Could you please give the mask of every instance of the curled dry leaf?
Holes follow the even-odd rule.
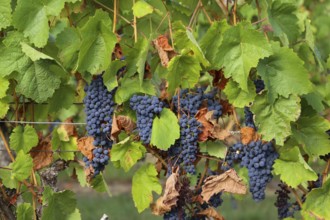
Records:
[[[212,218],[215,220],[225,220],[223,216],[214,209],[215,208],[209,207],[211,208],[208,208],[198,213],[198,215],[205,216]]]
[[[31,149],[30,154],[33,159],[33,168],[34,170],[38,170],[50,165],[53,160],[53,153],[51,144],[50,137],[45,137],[47,138],[42,139],[37,146]]]
[[[223,70],[221,69],[219,70],[213,70],[209,71],[210,75],[214,76],[213,77],[213,86],[214,86],[222,90],[224,89],[229,79],[225,78],[224,73],[223,75]]]
[[[204,184],[202,187],[202,191],[201,195],[202,195],[204,201],[208,202],[211,197],[215,194],[216,194],[220,192],[227,192],[237,194],[246,194],[247,188],[240,177],[237,174],[235,170],[231,169],[220,175],[217,175],[211,176],[206,179],[205,178]]]
[[[78,148],[80,152],[90,160],[92,160],[93,156],[93,154],[92,152],[95,147],[93,144],[94,139],[92,138],[94,137],[83,137],[79,139],[78,140]]]
[[[158,215],[162,215],[165,213],[170,211],[172,207],[176,206],[177,204],[178,198],[180,194],[179,195],[180,188],[181,190],[182,185],[179,181],[179,178],[178,169],[172,173],[168,178],[166,182],[164,193],[164,195],[159,198],[156,202],[157,203],[152,205],[152,210],[153,214]]]
[[[233,106],[227,101],[229,100],[222,100],[221,98],[220,103],[221,104],[223,108],[222,109],[222,114],[225,115],[232,115],[233,113]]]
[[[252,141],[256,141],[261,137],[256,132],[254,128],[248,127],[244,127],[240,129],[241,135],[241,142],[246,145],[247,144],[248,144]]]
[[[59,129],[62,129],[66,131],[66,132],[69,137],[72,136],[78,137],[77,130],[76,132],[76,127],[72,124],[63,124],[59,126]],[[73,119],[70,117],[71,118],[67,118],[64,122],[65,123],[73,123]]]
[[[170,55],[171,51],[172,53],[174,52],[173,48],[169,45],[167,37],[163,35],[161,35],[156,38],[158,39],[153,40],[153,43],[155,47],[158,52],[161,62],[162,66],[167,67],[169,61],[171,57]]]
[[[119,116],[114,115],[113,117],[111,133],[111,138],[112,140],[116,140],[121,130],[125,130],[126,133],[129,134],[135,129],[136,125],[128,116],[119,115]]]

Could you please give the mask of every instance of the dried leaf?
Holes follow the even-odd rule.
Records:
[[[214,127],[214,128],[212,132],[212,136],[217,139],[220,140],[224,140],[229,137],[231,136],[231,134],[228,130],[224,129],[221,128],[219,124],[216,124]]]
[[[95,147],[93,144],[94,139],[92,138],[94,137],[83,137],[78,140],[78,148],[80,152],[90,160],[92,160],[93,156],[93,154],[92,152]]]
[[[163,35],[161,35],[156,38],[158,39],[153,40],[154,45],[156,49],[158,52],[161,62],[162,66],[167,67],[168,63],[170,59],[169,54],[169,52],[173,52],[174,51],[172,47],[169,45],[167,37]]]
[[[222,106],[222,114],[225,115],[232,115],[233,113],[233,106],[227,101],[229,100],[222,100],[221,98],[220,103]]]
[[[162,215],[165,213],[170,211],[172,207],[176,206],[177,204],[178,198],[180,194],[179,193],[180,190],[182,185],[179,181],[179,178],[178,169],[172,173],[168,178],[166,182],[164,193],[164,195],[160,197],[152,207],[152,210],[153,214],[158,215]]]
[[[199,135],[198,137],[198,141],[203,142],[205,142],[208,138],[208,137],[212,136],[212,132],[214,128],[214,126],[210,121],[205,118],[207,117],[205,117],[208,112],[207,108],[201,108],[197,113],[195,117],[203,126],[203,130],[202,131]]]
[[[66,131],[66,132],[69,137],[72,136],[78,137],[77,130],[76,132],[76,127],[72,124],[63,124],[59,126],[59,129],[62,130],[62,129]],[[73,121],[72,117],[68,118],[63,122],[66,123],[73,123]]]
[[[252,141],[257,141],[260,137],[257,132],[256,132],[254,128],[248,127],[244,127],[240,129],[241,135],[241,142],[245,145],[249,144]]]
[[[35,147],[31,149],[30,154],[33,159],[33,168],[34,170],[38,170],[50,165],[53,160],[53,154],[50,137],[48,137],[44,139],[38,142],[40,143]]]
[[[118,116],[114,115],[113,117],[111,133],[111,138],[112,140],[116,140],[121,130],[125,130],[126,133],[129,134],[135,129],[136,125],[128,116],[124,116],[120,115]]]
[[[163,50],[168,52],[173,51],[174,51],[174,50],[168,42],[168,38],[164,35],[161,35],[157,37],[157,41],[159,45]]]
[[[221,90],[223,90],[225,87],[229,79],[226,79],[224,76],[222,69],[218,70],[213,70],[209,71],[210,75],[214,76],[213,77],[213,82],[212,82],[214,87],[218,87]]]
[[[204,201],[208,202],[211,197],[215,194],[219,193],[220,192],[226,192],[238,194],[246,194],[247,188],[240,177],[237,174],[235,170],[231,169],[220,175],[217,175],[211,176],[206,179],[205,178],[204,184],[202,187],[202,191],[201,195],[202,195]]]
[[[215,208],[209,207],[211,208],[208,208],[198,213],[198,215],[200,215],[210,217],[214,219],[215,220],[225,220],[223,216],[214,209]]]

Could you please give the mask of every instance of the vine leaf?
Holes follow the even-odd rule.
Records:
[[[44,193],[42,198],[43,202],[43,205],[46,205],[43,211],[42,220],[48,220],[65,219],[69,219],[68,217],[76,211],[76,207],[77,203],[75,197],[75,193],[71,191],[67,190],[59,192],[54,192],[48,187],[47,186]]]
[[[18,1],[17,5],[13,14],[13,23],[16,28],[24,33],[25,36],[29,38],[32,43],[37,47],[42,47],[46,45],[48,39],[49,33],[48,16],[57,16],[61,11],[64,7],[64,0],[49,0],[51,1],[43,2],[39,1],[32,4],[27,1]]]
[[[309,193],[307,194],[305,202],[303,203],[302,212],[303,216],[307,219],[315,219],[315,217],[318,219],[330,219],[330,213],[327,207],[329,207],[330,205],[330,179],[329,179],[323,184],[322,188],[318,188],[314,189]]]
[[[140,18],[152,13],[153,11],[153,7],[151,5],[144,1],[139,1],[135,3],[132,8],[134,16],[137,16],[135,17]]]
[[[141,38],[135,44],[133,48],[124,47],[124,54],[128,54],[126,56],[127,66],[127,70],[126,75],[128,76],[132,76],[137,72],[138,72],[140,85],[142,85],[144,77],[146,59],[147,59],[148,52],[150,45],[149,39]]]
[[[116,116],[115,114],[114,114],[112,122],[111,137],[112,140],[116,140],[118,137],[121,131],[121,130],[125,130],[126,134],[130,134],[136,127],[136,125],[130,117],[123,115]]]
[[[139,142],[135,142],[131,141],[130,137],[127,137],[127,138],[120,142],[113,145],[111,151],[111,161],[116,162],[116,161],[120,162],[120,166],[125,170],[125,172],[129,171],[131,167],[135,165],[137,161],[143,157],[146,151],[143,145]]]
[[[296,40],[300,33],[300,29],[298,23],[298,18],[296,14],[295,14],[297,10],[296,3],[292,1],[278,0],[274,0],[276,1],[273,1],[268,11],[268,18],[274,32],[275,36],[278,36],[281,40],[284,45],[288,45],[288,44],[293,42]]]
[[[239,87],[239,84],[234,81],[230,79],[227,83],[225,89],[223,90],[226,95],[229,102],[234,106],[239,108],[243,108],[245,106],[249,105],[249,103],[253,102],[254,99],[256,95],[256,89],[254,83],[250,80],[248,80],[248,90],[246,91]]]
[[[4,0],[0,2],[0,30],[9,26],[11,26],[10,25],[12,21],[12,17],[11,13],[12,11],[11,4],[11,0]]]
[[[240,129],[241,135],[241,142],[245,145],[249,144],[252,141],[257,141],[260,137],[256,132],[254,128],[250,127],[243,127]]]
[[[59,129],[54,129],[54,130],[52,133],[52,141],[51,139],[52,149],[55,151],[59,150],[58,151],[59,157],[64,160],[73,160],[74,158],[74,152],[78,150],[78,148],[77,137],[70,137],[66,140],[68,141],[62,141],[58,132],[56,131]]]
[[[13,178],[19,181],[22,181],[29,177],[31,173],[31,171],[33,167],[33,162],[32,158],[21,150],[20,150],[17,155],[14,162],[10,164],[10,168],[11,166],[12,168],[11,178]]]
[[[118,71],[126,65],[126,62],[118,60],[115,60],[111,62],[109,67],[106,70],[102,77],[103,77],[103,81],[105,86],[106,86],[108,91],[111,91],[118,86],[117,75]]]
[[[96,10],[95,15],[88,20],[84,26],[80,29],[82,40],[80,47],[78,58],[78,70],[81,72],[88,72],[92,74],[96,74],[107,69],[110,63],[111,59],[111,55],[117,41],[115,34],[111,31],[110,27],[112,27],[112,22],[107,13],[101,10]]]
[[[243,181],[237,174],[235,170],[231,169],[220,175],[217,175],[211,176],[205,179],[202,187],[202,191],[201,195],[202,195],[204,201],[208,202],[211,197],[215,194],[222,192],[226,192],[238,194],[246,194],[247,188],[243,182]]]
[[[17,208],[16,210],[17,216],[16,216],[18,220],[28,220],[33,219],[34,211],[30,203],[21,203]]]
[[[0,99],[4,98],[5,96],[6,98],[6,93],[9,87],[9,82],[8,80],[1,77],[0,78]]]
[[[178,170],[177,170],[171,174],[167,179],[166,182],[163,196],[157,199],[156,204],[152,204],[152,210],[153,214],[158,215],[162,215],[165,213],[170,211],[172,207],[176,206],[177,204],[178,198],[180,194],[179,193],[180,190],[182,186],[180,182],[179,181],[179,177]]]
[[[248,86],[248,76],[252,67],[256,67],[258,63],[259,59],[270,56],[272,52],[270,45],[267,41],[263,34],[257,31],[252,29],[251,25],[243,22],[235,26],[231,27],[226,31],[224,32],[222,44],[218,49],[217,58],[215,61],[218,69],[224,67],[224,74],[226,78],[232,77],[234,81],[238,83],[240,88],[241,88],[245,91],[249,91]]]
[[[324,155],[330,152],[330,142],[329,137],[325,131],[330,130],[330,122],[325,119],[317,115],[314,116],[302,117],[301,116],[297,122],[292,124],[292,130],[295,138],[299,143],[303,145],[305,151],[311,156],[317,156]]]
[[[30,154],[33,159],[33,168],[34,170],[38,170],[43,168],[51,164],[53,160],[53,155],[52,148],[49,137],[42,139],[37,146],[31,149]]]
[[[200,76],[201,67],[199,62],[196,58],[196,56],[191,55],[187,53],[187,50],[185,54],[178,55],[171,59],[168,65],[168,74],[167,78],[168,84],[168,92],[172,94],[173,94],[176,89],[176,88],[180,87],[180,85],[184,88],[193,88],[198,81]]]
[[[223,216],[216,211],[218,210],[216,210],[212,207],[210,207],[204,210],[199,212],[198,215],[206,216],[211,218],[215,220],[225,220]]]
[[[9,109],[9,105],[5,100],[1,99],[0,100],[0,118],[4,118],[6,115]]]
[[[279,95],[288,98],[290,94],[294,94],[299,95],[306,94],[312,90],[312,84],[309,80],[309,75],[307,71],[304,66],[304,63],[293,50],[285,47],[280,47],[280,45],[273,43],[272,46],[274,54],[267,58],[261,60],[257,68],[258,73],[264,81],[268,92],[268,98],[272,103]]]
[[[173,54],[175,54],[175,53],[172,47],[169,45],[167,37],[163,35],[160,35],[156,38],[158,39],[153,40],[153,43],[158,53],[159,57],[161,61],[161,65],[165,67],[169,66],[168,65],[168,63]]]
[[[227,150],[227,148],[225,144],[221,141],[208,141],[206,142],[200,143],[200,151],[204,153],[206,153],[211,156],[214,156],[220,158],[225,158]]]
[[[90,136],[88,137],[83,137],[79,139],[78,140],[78,144],[77,146],[79,151],[86,157],[90,160],[92,160],[93,156],[93,149],[96,147],[93,144],[94,138]]]
[[[110,197],[112,196],[107,183],[102,173],[101,173],[95,177],[94,176],[92,180],[91,181],[91,186],[95,191],[100,192],[107,192],[108,196]]]
[[[52,97],[50,98],[49,103],[49,111],[51,112],[55,112],[55,113],[62,109],[69,109],[72,105],[73,102],[74,104],[75,96],[75,90],[73,87],[73,86],[66,84],[62,84],[54,93]]]
[[[155,117],[153,121],[152,127],[151,140],[150,144],[151,144],[162,150],[166,150],[170,148],[170,146],[174,144],[176,139],[180,138],[180,127],[178,123],[178,120],[176,116],[171,110],[167,108],[163,108],[162,112],[161,112],[159,117]]]
[[[275,175],[280,175],[281,180],[291,187],[295,188],[300,184],[306,181],[315,181],[318,177],[317,175],[311,167],[307,164],[302,156],[298,147],[294,147],[294,148],[280,152],[280,158],[276,160],[273,166]]]
[[[270,141],[275,138],[278,145],[283,145],[285,138],[291,134],[291,127],[290,122],[296,121],[300,114],[300,98],[292,94],[289,98],[280,97],[272,104],[267,101],[266,94],[262,94],[264,95],[257,96],[251,109],[255,116],[255,120],[259,129],[258,132],[262,135],[264,140]]]
[[[140,214],[143,210],[144,210],[149,207],[149,204],[153,201],[153,197],[152,192],[153,191],[159,194],[162,192],[162,188],[159,182],[158,181],[157,176],[158,174],[154,165],[149,163],[148,163],[139,168],[135,173],[132,180],[132,193],[135,206]]]
[[[42,59],[46,59],[53,60],[53,58],[37,50],[24,42],[21,42],[22,52],[30,58],[33,62]]]
[[[24,153],[28,153],[31,149],[31,148],[35,147],[38,143],[38,136],[35,130],[32,126],[28,125],[24,126],[26,127],[20,126],[18,126],[14,128],[12,133],[10,136],[10,145],[12,149],[17,151],[22,150],[23,150]]]
[[[213,23],[202,38],[200,42],[200,46],[204,53],[206,58],[212,64],[211,67],[213,67],[217,66],[216,64],[218,49],[220,46],[223,40],[223,33],[230,27],[225,20],[221,20],[223,21],[218,21]]]
[[[0,67],[2,71],[0,73],[1,77],[5,77],[11,74],[11,73],[15,71],[19,72],[24,69],[24,67],[30,63],[30,59],[23,53],[22,52],[20,47],[7,47],[1,46],[0,49],[1,49],[0,58]]]
[[[9,169],[0,169],[0,175],[2,182],[5,187],[10,188],[12,189],[17,187],[18,185],[18,181],[15,179],[11,177],[12,173],[12,169],[11,167],[13,166],[9,165],[8,167],[5,167]]]

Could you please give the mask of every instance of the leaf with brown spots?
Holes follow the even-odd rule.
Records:
[[[159,198],[156,202],[157,203],[152,205],[152,210],[153,214],[158,215],[162,215],[165,213],[170,211],[173,206],[174,208],[177,204],[178,198],[180,194],[179,195],[180,188],[181,190],[182,185],[179,181],[179,178],[178,169],[172,173],[168,178],[166,182],[164,193],[164,195]]]
[[[209,71],[210,75],[214,76],[213,77],[213,83],[212,81],[213,86],[218,88],[222,90],[224,89],[229,79],[225,78],[223,73],[222,69],[218,70],[213,70]]]
[[[73,122],[72,118],[69,118],[65,120],[64,123],[68,123],[68,124],[64,124],[60,125],[57,131],[61,137],[61,140],[65,141],[69,141],[69,140],[71,136],[78,137],[76,129],[76,127],[72,124],[69,123],[73,123]]]
[[[30,154],[33,159],[33,168],[34,170],[38,170],[50,165],[53,160],[53,154],[50,137],[48,137],[46,138],[41,140],[37,146],[31,149]]]
[[[94,139],[92,138],[94,137],[83,137],[78,140],[78,148],[80,152],[90,160],[94,159],[93,158],[93,154],[92,152],[95,147],[93,144]]]
[[[227,192],[237,194],[246,194],[247,188],[240,177],[237,174],[235,170],[231,169],[220,175],[217,175],[211,176],[206,179],[205,178],[204,184],[202,187],[202,191],[201,195],[202,195],[204,201],[208,202],[211,197],[215,194],[222,192]]]
[[[215,220],[225,220],[223,216],[214,209],[215,208],[209,207],[211,208],[208,208],[198,213],[198,215],[202,216],[206,216],[211,218]]]
[[[249,144],[252,141],[257,141],[260,137],[261,136],[257,134],[259,133],[256,133],[255,129],[250,127],[244,127],[240,129],[241,135],[241,142],[245,145]]]

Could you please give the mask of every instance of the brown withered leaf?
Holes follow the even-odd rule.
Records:
[[[171,175],[168,178],[166,182],[164,193],[156,202],[157,203],[152,205],[152,210],[153,214],[158,215],[162,215],[165,213],[170,211],[172,207],[176,206],[177,204],[178,198],[180,194],[179,193],[180,190],[182,185],[181,184],[179,180],[179,178],[178,169],[174,171],[173,171]]]
[[[119,116],[114,115],[113,117],[111,133],[111,138],[112,140],[116,140],[121,130],[125,130],[126,133],[129,134],[135,129],[136,125],[128,116],[119,115]]]
[[[217,175],[211,176],[205,179],[204,184],[202,187],[202,191],[201,195],[202,195],[204,201],[208,202],[211,197],[215,194],[219,193],[220,192],[227,192],[237,194],[246,194],[247,188],[240,177],[239,177],[234,169],[231,169],[220,175]]]
[[[34,170],[38,170],[47,166],[50,165],[53,160],[53,154],[50,137],[48,137],[41,140],[41,142],[39,138],[39,144],[35,147],[31,149],[30,154],[33,159],[33,168]]]
[[[92,160],[93,156],[93,154],[92,152],[95,147],[93,144],[94,138],[89,136],[90,137],[83,137],[79,139],[78,140],[78,148],[80,152],[90,160]]]
[[[215,220],[225,220],[223,216],[214,209],[215,208],[209,207],[211,208],[208,208],[198,213],[198,215],[210,217],[214,219]]]
[[[214,76],[213,77],[213,83],[212,81],[213,86],[218,88],[222,90],[224,89],[229,79],[225,78],[224,74],[222,69],[218,70],[213,70],[209,71],[210,75]]]
[[[156,38],[158,39],[153,40],[153,43],[157,51],[161,61],[162,66],[167,67],[168,63],[171,58],[170,52],[174,52],[173,48],[169,45],[167,37],[163,35],[161,35]]]
[[[203,142],[207,140],[211,135],[212,137],[212,132],[214,128],[214,126],[211,122],[207,120],[206,116],[208,112],[207,108],[201,108],[197,113],[195,117],[203,126],[202,132],[200,133],[198,137],[198,141]]]
[[[214,127],[214,128],[212,132],[212,136],[215,138],[219,140],[225,140],[227,138],[231,136],[231,134],[228,130],[224,129],[223,130],[219,124],[216,124]]]
[[[68,136],[70,137],[71,136],[75,136],[75,137],[79,136],[77,134],[76,127],[72,124],[63,124],[59,126],[59,129],[62,129],[66,131]],[[68,118],[63,122],[66,123],[73,123],[73,121],[72,117]]]
[[[254,128],[248,127],[244,127],[240,129],[241,135],[241,142],[245,145],[249,144],[252,141],[256,141],[261,137],[256,132]]]
[[[222,114],[225,115],[232,115],[233,113],[233,106],[227,101],[229,100],[222,100],[221,98],[220,103],[222,106]]]

